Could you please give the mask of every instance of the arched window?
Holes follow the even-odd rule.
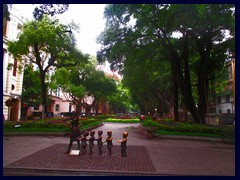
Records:
[[[55,111],[59,111],[59,104],[56,104],[55,107]]]

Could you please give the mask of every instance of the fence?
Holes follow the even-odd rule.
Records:
[[[223,138],[224,142],[230,143],[234,144],[235,142],[235,114],[233,113],[222,113],[220,114],[210,114],[205,116],[205,117],[207,124],[211,125],[215,125],[221,128],[222,134],[223,134]]]

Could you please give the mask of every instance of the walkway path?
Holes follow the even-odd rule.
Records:
[[[67,148],[69,141],[69,137],[39,136],[7,136],[3,138],[3,157],[4,175],[12,175],[14,169],[15,175],[24,175],[28,174],[35,175],[98,175],[98,174],[105,175],[218,175],[235,176],[235,146],[230,145],[217,141],[204,141],[194,140],[174,139],[155,137],[152,140],[146,139],[144,132],[138,128],[139,124],[104,123],[104,125],[95,129],[94,131],[103,130],[103,140],[107,137],[106,130],[112,130],[113,134],[114,151],[115,155],[111,158],[115,158],[115,160],[111,160],[112,165],[107,172],[107,170],[96,170],[91,164],[85,169],[75,169],[71,170],[67,169],[51,168],[53,170],[47,173],[45,168],[30,168],[18,167],[13,168],[14,162],[19,161],[20,164],[22,158],[34,157],[39,152],[50,151],[53,146],[59,147],[59,150],[55,148],[56,154],[59,153],[59,158],[65,158],[70,156],[60,154],[60,146]],[[139,153],[143,153],[146,159],[140,159],[144,157],[139,157],[140,161],[145,161],[153,165],[153,172],[149,171],[145,173],[140,171],[125,171],[123,167],[121,170],[121,164],[131,164],[132,162],[126,162],[130,159],[136,156],[133,152],[137,152],[139,146]],[[125,160],[118,156],[119,143],[116,142],[117,139],[121,139],[124,131],[128,131],[128,156]],[[93,161],[99,161],[99,157],[95,155],[91,161],[83,161],[86,163]],[[113,167],[117,163],[116,158],[119,162],[118,167],[120,171],[115,171]],[[108,156],[104,155],[102,160],[110,160]],[[146,163],[141,166],[148,166]],[[62,146],[61,144],[66,144]]]

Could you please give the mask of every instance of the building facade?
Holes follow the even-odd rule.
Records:
[[[230,57],[226,62],[225,69],[226,67],[226,76],[227,84],[223,91],[216,95],[216,113],[219,114],[226,113],[230,114],[231,113],[235,114],[235,53],[233,52],[231,52]]]
[[[9,22],[6,18],[3,18],[3,116],[4,120],[14,121],[18,121],[20,118],[21,106],[21,102],[20,97],[22,93],[22,91],[23,73],[18,71],[18,63],[17,59],[14,59],[12,55],[8,52],[8,41],[16,40],[17,39],[17,35],[21,32],[23,24],[24,19],[17,10],[9,6],[10,18]]]

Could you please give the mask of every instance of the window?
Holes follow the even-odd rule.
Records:
[[[13,72],[13,76],[16,76],[17,70],[17,59],[14,59]]]
[[[226,102],[230,102],[230,95],[226,95]]]
[[[54,92],[55,96],[60,97],[60,89],[58,89]]]
[[[39,105],[34,105],[34,110],[39,110]]]
[[[219,113],[222,113],[222,111],[223,110],[219,109]]]
[[[229,109],[227,109],[227,113],[231,113],[231,110]]]
[[[56,104],[55,107],[55,111],[59,111],[59,104]]]
[[[221,97],[218,97],[218,104],[221,104]]]
[[[22,30],[22,25],[20,24],[17,25],[16,37],[18,37],[18,36]]]
[[[232,80],[232,67],[230,66],[228,66],[227,70],[228,68],[228,80]]]

